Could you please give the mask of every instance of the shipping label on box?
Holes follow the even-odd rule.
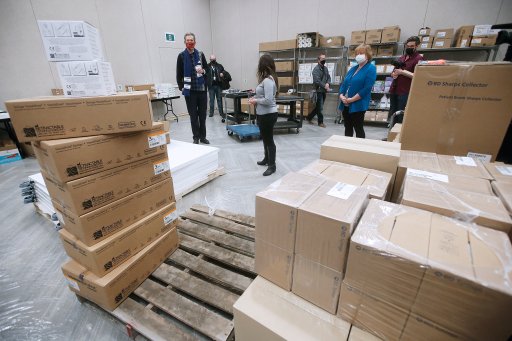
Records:
[[[433,43],[431,42],[435,39],[434,38],[433,36],[422,36],[420,40],[421,43]]]
[[[39,29],[41,34],[46,55],[48,60],[53,62],[57,61],[96,60],[103,60],[103,54],[99,32],[96,28],[84,21],[52,21],[38,20]]]
[[[56,63],[61,84],[65,96],[78,97],[111,95],[116,94],[116,87],[110,63],[97,61],[74,61],[72,62],[62,62]]]
[[[494,25],[475,25],[472,34],[473,36],[492,35],[497,34],[501,30],[497,29],[492,29],[492,26]]]
[[[432,46],[433,41],[431,42],[421,43],[420,45],[420,49],[430,49]]]
[[[435,38],[432,45],[432,48],[449,48],[451,45],[451,38]]]
[[[369,30],[366,32],[366,36],[365,43],[367,44],[371,44],[380,43],[382,38],[382,29],[377,29],[373,30]]]

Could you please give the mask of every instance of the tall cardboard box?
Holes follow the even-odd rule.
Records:
[[[500,162],[495,162],[497,163],[483,163],[484,166],[493,179],[500,182],[512,183],[512,165],[508,165]]]
[[[235,336],[238,340],[257,341],[261,340],[270,341],[295,340],[307,341],[320,340],[346,340],[350,331],[350,324],[328,313],[297,296],[274,285],[263,278],[258,276],[251,284],[233,306],[235,330]]]
[[[376,44],[381,43],[383,29],[375,29],[373,30],[367,30],[366,33],[365,44]]]
[[[101,135],[78,138],[74,138],[35,142],[33,145],[40,167],[53,177],[60,181],[65,182],[146,158],[153,155],[165,153],[168,140],[165,135],[163,124],[154,122],[151,130],[124,134]]]
[[[367,31],[365,30],[361,30],[359,31],[352,31],[351,36],[351,40],[350,44],[353,45],[358,45],[363,44],[365,43]]]
[[[131,93],[119,93],[114,96],[106,96],[82,98],[75,98],[54,96],[25,99],[10,100],[5,102],[6,107],[10,115],[13,126],[20,142],[27,142],[68,138],[149,130],[152,128],[152,112],[150,100],[146,92],[133,92]]]
[[[64,183],[58,181],[43,170],[41,170],[51,197],[55,201],[65,209],[70,211],[79,216],[92,211],[166,179],[170,178],[170,167],[166,153],[121,166]]]
[[[140,251],[117,268],[103,277],[98,277],[75,261],[71,260],[62,265],[62,269],[70,290],[83,297],[97,304],[101,307],[109,311],[113,310],[122,302],[166,259],[178,248],[179,244],[178,234],[176,229],[172,229]]]
[[[107,62],[97,61],[72,61],[70,62],[60,62],[56,63],[57,70],[59,75],[61,85],[64,90],[64,95],[73,97],[98,96],[112,95],[116,94],[116,83],[113,74],[111,64]]]
[[[466,25],[468,26],[463,26],[459,27],[455,33],[454,40],[454,46],[459,47],[469,47],[469,45],[473,31],[475,26],[473,25]]]
[[[449,155],[466,155],[471,152],[491,155],[493,162],[496,157],[512,117],[512,113],[509,109],[512,105],[512,98],[507,89],[512,88],[512,65],[508,63],[462,63],[440,66],[420,65],[416,68],[402,128],[401,141],[403,149],[430,152]]]
[[[320,156],[321,159],[335,161],[372,169],[378,170],[395,175],[400,155],[400,143],[373,140],[333,135],[321,145]]]
[[[175,198],[172,178],[169,178],[127,196],[90,212],[80,216],[65,208],[53,199],[52,202],[60,221],[65,229],[75,236],[83,243],[89,247],[101,241],[141,219],[149,215],[154,213],[162,208],[175,202]]]
[[[165,233],[173,229],[177,226],[177,220],[178,216],[176,210],[175,203],[172,203],[116,233],[102,241],[92,246],[87,246],[77,238],[66,230],[62,228],[59,232],[65,250],[68,256],[73,259],[96,275],[100,277],[105,275],[122,264],[131,257],[135,255],[147,245]]]
[[[400,40],[400,34],[401,30],[399,26],[392,26],[388,27],[384,27],[382,31],[382,36],[381,43],[399,42]]]
[[[38,24],[43,43],[46,56],[48,61],[54,62],[59,61],[78,61],[103,60],[103,53],[101,41],[99,33],[95,27],[84,21],[60,21],[38,20]]]

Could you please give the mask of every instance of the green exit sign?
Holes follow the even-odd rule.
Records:
[[[175,35],[174,33],[166,32],[165,35],[165,41],[168,42],[175,42]]]

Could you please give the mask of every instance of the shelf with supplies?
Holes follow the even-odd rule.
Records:
[[[499,47],[499,45],[493,45],[495,46],[467,47],[462,48],[460,47],[440,48],[418,49],[418,52],[423,55],[425,59],[443,59],[455,61],[495,61]]]
[[[404,44],[401,42],[385,42],[383,43],[368,43],[354,44],[350,44],[349,47],[356,47],[361,45],[361,44],[373,46],[384,46],[393,45]]]

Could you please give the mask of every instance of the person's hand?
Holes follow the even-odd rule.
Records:
[[[222,77],[223,77],[223,73],[220,73],[219,76]]]
[[[346,97],[342,94],[340,94],[339,97],[341,101],[345,101],[344,100]]]
[[[330,87],[328,83],[326,83],[324,87],[326,91],[327,90],[328,91]]]
[[[251,98],[250,97],[248,101],[249,103],[249,104],[253,105],[257,103],[256,98],[252,97]]]
[[[202,71],[204,71],[202,67],[200,66],[202,65],[196,65],[195,67],[196,73],[205,73]]]

